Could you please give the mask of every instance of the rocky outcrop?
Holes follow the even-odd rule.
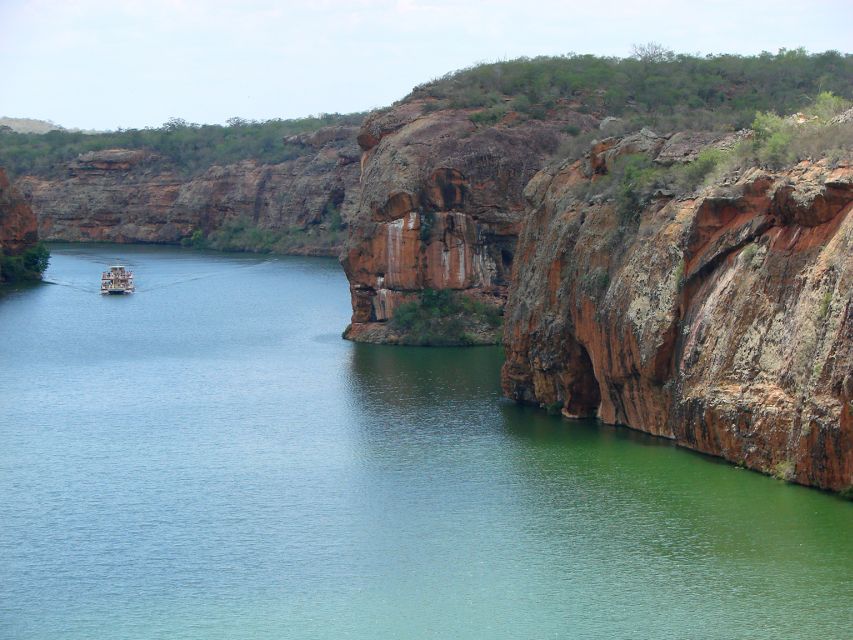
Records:
[[[320,239],[333,210],[346,222],[355,204],[353,189],[358,183],[360,151],[355,141],[356,127],[336,126],[289,138],[286,143],[302,148],[302,154],[297,158],[276,164],[263,164],[253,161],[211,167],[199,175],[185,177],[158,156],[141,150],[113,149],[82,154],[68,165],[66,178],[54,180],[28,176],[17,182],[38,216],[41,236],[44,240],[177,243],[199,229],[206,234],[221,227],[226,221],[241,218],[262,229],[281,230],[296,228],[309,231],[303,253],[338,253],[342,243],[330,246],[311,245],[311,237]]]
[[[0,167],[0,248],[6,255],[15,255],[20,253],[37,242],[38,238],[37,220],[31,208],[18,190],[11,185],[4,169]]]
[[[8,275],[3,272],[4,257],[18,256],[37,243],[38,238],[36,217],[31,208],[16,188],[11,185],[4,169],[0,167],[0,282],[6,281]]]
[[[514,400],[557,408],[566,416],[592,416],[672,439],[681,445],[803,484],[839,491],[853,485],[853,166],[831,166],[826,160],[802,163],[782,171],[749,170],[730,180],[678,199],[659,191],[639,212],[639,221],[627,222],[612,199],[586,196],[585,187],[606,173],[620,145],[674,163],[696,155],[695,142],[684,146],[686,135],[662,141],[646,133],[637,139],[610,140],[583,160],[549,167],[534,176],[525,192],[530,209],[516,252],[514,282],[506,312],[504,339],[507,357],[502,374],[503,391]],[[701,144],[721,143],[708,137]]]
[[[433,110],[431,101],[413,100],[367,117],[357,138],[363,151],[361,189],[342,263],[350,283],[353,310],[352,323],[346,334],[350,339],[382,342],[396,306],[415,299],[424,289],[450,289],[501,303],[506,294],[517,237],[525,210],[522,194],[526,183],[557,148],[568,125],[590,129],[597,120],[571,111],[557,112],[546,120],[521,120],[511,112],[499,123],[487,126],[475,124],[472,110],[454,109]]]

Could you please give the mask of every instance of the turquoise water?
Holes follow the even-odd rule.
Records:
[[[499,349],[422,349],[355,345],[339,339],[350,312],[345,278],[333,260],[210,255],[158,247],[56,246],[46,284],[14,291],[0,300],[0,638],[848,638],[853,627],[853,506],[832,496],[743,471],[627,430],[545,416],[499,398]],[[137,272],[137,294],[125,297],[100,297],[98,273],[118,255]]]

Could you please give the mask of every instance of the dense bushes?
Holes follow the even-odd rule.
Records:
[[[422,346],[441,346],[466,345],[497,341],[497,331],[503,322],[498,308],[475,300],[462,294],[448,290],[435,290],[427,289],[422,292],[418,301],[403,304],[396,308],[391,323],[392,328],[405,335],[400,343]]]
[[[783,117],[773,112],[758,112],[751,125],[753,136],[751,140],[744,140],[726,152],[709,150],[705,153],[713,153],[713,165],[708,173],[718,175],[744,169],[751,166],[759,166],[770,169],[778,169],[803,160],[826,158],[833,162],[850,155],[853,148],[853,121],[839,122],[834,117],[853,106],[851,102],[827,92],[822,92],[811,103],[804,113],[791,116]]]
[[[533,117],[540,117],[559,100],[568,100],[582,112],[641,117],[643,122],[664,129],[747,127],[757,111],[793,112],[803,108],[805,97],[825,90],[847,98],[853,97],[853,56],[832,51],[810,55],[804,49],[780,50],[777,54],[763,53],[757,56],[720,55],[704,57],[674,53],[658,48],[653,56],[641,47],[634,57],[624,59],[570,54],[565,56],[528,58],[480,65],[449,74],[418,87],[411,93],[413,97],[438,99],[441,105],[456,108],[484,107],[484,111],[474,117],[485,123],[497,122],[505,110],[505,98],[512,97],[510,108]]]
[[[0,166],[5,166],[12,177],[28,174],[49,177],[60,175],[66,164],[82,153],[112,148],[146,149],[154,152],[171,168],[189,174],[200,172],[216,164],[222,165],[246,159],[275,163],[292,159],[307,151],[302,147],[284,144],[283,137],[313,131],[324,126],[339,124],[359,124],[364,114],[331,114],[290,120],[247,121],[236,118],[230,119],[228,126],[195,124],[174,118],[159,128],[133,129],[93,134],[60,130],[51,131],[45,134],[0,132]]]
[[[656,164],[646,154],[628,154],[618,158],[606,174],[592,181],[579,184],[573,193],[581,200],[600,198],[612,199],[623,223],[627,226],[637,223],[640,211],[656,193],[661,192],[677,196],[689,195],[714,178],[756,166],[777,169],[805,159],[828,158],[831,162],[850,155],[853,144],[853,122],[836,122],[833,117],[852,106],[850,102],[824,91],[815,99],[806,113],[783,118],[771,112],[758,112],[752,122],[753,138],[745,138],[729,149],[705,148],[689,163],[664,166]]]
[[[47,268],[49,263],[50,255],[49,251],[43,243],[39,243],[20,254],[13,256],[0,253],[0,281],[7,283],[14,283],[38,280]]]
[[[832,122],[833,117],[851,106],[850,102],[824,91],[816,99],[812,107],[806,111],[804,122],[796,117],[782,117],[773,112],[761,112],[757,114],[752,124],[754,139],[751,147],[740,151],[751,151],[755,162],[763,166],[776,168],[805,159],[823,156],[839,156],[853,148],[853,122],[839,123]]]

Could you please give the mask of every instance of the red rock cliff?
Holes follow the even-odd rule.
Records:
[[[247,161],[225,166],[213,166],[199,176],[184,177],[151,154],[137,150],[117,149],[86,153],[68,165],[66,177],[57,181],[25,176],[18,183],[38,216],[41,236],[44,240],[176,243],[196,230],[211,232],[230,219],[243,218],[264,229],[279,230],[294,228],[313,230],[328,222],[328,211],[338,209],[345,221],[353,208],[353,189],[359,177],[359,151],[355,139],[357,128],[338,126],[288,138],[287,143],[304,147],[305,153],[296,159],[269,165]],[[321,251],[338,255],[340,245]],[[308,235],[305,252],[315,252]]]
[[[545,169],[532,180],[526,192],[531,210],[516,250],[514,283],[507,308],[504,340],[507,358],[502,374],[504,393],[518,401],[560,407],[566,416],[591,416],[676,440],[681,445],[807,485],[842,491],[853,482],[853,166],[805,162],[776,173],[750,169],[731,182],[710,187],[690,198],[677,199],[660,192],[640,213],[639,226],[627,229],[610,200],[578,197],[579,188],[603,171],[622,143],[610,140],[585,160]],[[679,139],[645,144],[644,153],[665,155]]]
[[[506,293],[517,236],[525,210],[522,194],[525,185],[556,148],[569,121],[588,129],[597,122],[591,117],[571,112],[556,114],[547,121],[531,120],[516,123],[511,113],[504,121],[490,126],[477,126],[470,118],[472,111],[451,109],[431,111],[429,101],[413,100],[368,117],[357,139],[363,150],[360,195],[342,261],[350,286],[354,316],[347,337],[357,340],[386,341],[386,323],[393,315],[395,307],[425,289],[448,289],[464,291],[502,304]]]
[[[0,252],[6,255],[17,255],[37,242],[38,238],[37,220],[31,208],[19,192],[10,183],[4,169],[0,168]]]

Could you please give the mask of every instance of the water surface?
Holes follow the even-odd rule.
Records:
[[[499,398],[499,349],[423,349],[355,345],[339,339],[350,312],[346,281],[334,260],[205,254],[168,248],[55,246],[47,284],[16,290],[0,300],[0,638],[96,638],[847,638],[853,625],[853,506],[832,496],[743,471],[630,431],[549,417]],[[119,256],[137,273],[137,294],[124,297],[100,297],[99,272]]]

